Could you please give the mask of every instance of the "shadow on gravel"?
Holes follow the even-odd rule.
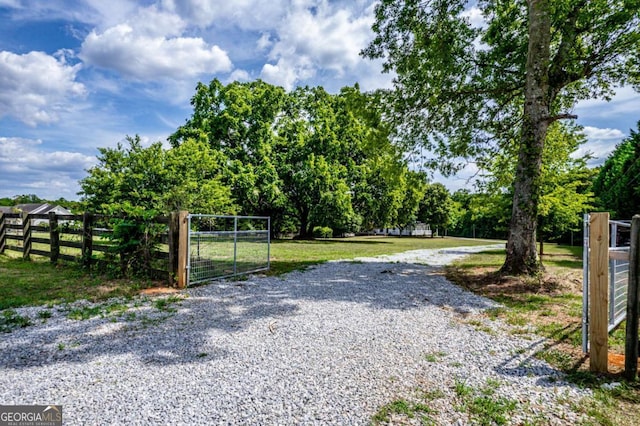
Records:
[[[564,375],[557,369],[535,357],[535,354],[545,349],[546,340],[542,338],[534,341],[524,349],[524,353],[531,354],[523,358],[523,355],[513,355],[506,359],[495,368],[496,373],[506,376],[517,377],[538,377],[536,384],[542,387],[555,387],[558,385],[557,381],[562,380]]]
[[[0,364],[5,368],[23,368],[60,363],[87,363],[97,358],[129,354],[143,362],[160,365],[210,362],[229,355],[233,348],[227,344],[231,338],[242,339],[241,331],[251,327],[257,328],[267,342],[274,337],[274,324],[279,324],[308,307],[308,302],[323,302],[332,303],[328,309],[349,311],[354,304],[366,305],[375,319],[375,310],[409,310],[436,307],[464,315],[473,311],[493,307],[495,303],[472,294],[448,282],[437,269],[422,265],[378,263],[331,262],[300,272],[295,272],[279,277],[251,277],[246,281],[221,281],[184,291],[190,296],[175,306],[176,312],[160,312],[148,303],[148,312],[136,314],[137,319],[128,321],[122,317],[113,322],[109,319],[95,318],[84,320],[58,320],[25,328],[3,336],[0,345]],[[330,323],[332,319],[330,312],[323,314],[324,307],[314,306],[323,321]],[[234,340],[235,344],[242,344],[242,340]]]

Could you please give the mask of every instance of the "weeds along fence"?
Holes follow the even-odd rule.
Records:
[[[152,278],[167,280],[173,283],[177,268],[177,219],[172,225],[171,216],[159,216],[147,221],[144,232],[127,234],[121,229],[128,224],[133,224],[137,220],[87,213],[76,215],[59,215],[52,212],[48,214],[8,213],[0,214],[0,253],[11,251],[21,253],[23,258],[28,259],[33,255],[48,257],[54,265],[61,260],[79,263],[88,268],[95,266],[117,270],[123,274],[128,272],[141,273]]]

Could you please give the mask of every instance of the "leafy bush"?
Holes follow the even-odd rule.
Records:
[[[331,228],[327,227],[319,227],[319,226],[313,228],[313,234],[314,238],[329,238],[333,237],[333,231]]]

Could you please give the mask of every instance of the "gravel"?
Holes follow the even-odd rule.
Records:
[[[380,408],[399,399],[427,404],[431,410],[429,417],[435,424],[465,425],[473,422],[454,388],[462,384],[477,391],[489,386],[495,389],[492,398],[504,397],[518,404],[510,419],[511,425],[540,420],[545,424],[575,424],[580,418],[569,405],[591,394],[563,381],[563,374],[533,356],[545,342],[538,336],[514,336],[502,322],[488,320],[481,312],[498,304],[468,292],[446,281],[438,267],[484,246],[438,250],[419,250],[397,255],[328,263],[279,277],[250,276],[246,281],[221,281],[188,290],[160,305],[154,297],[102,303],[102,314],[82,321],[67,318],[70,310],[97,306],[84,302],[47,308],[20,308],[15,311],[32,319],[33,325],[0,335],[0,403],[6,405],[23,404],[62,404],[64,424],[280,424],[368,424]],[[391,416],[391,422],[419,423],[421,419]]]

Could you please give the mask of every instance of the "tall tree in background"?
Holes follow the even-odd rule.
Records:
[[[568,113],[579,99],[610,97],[615,86],[631,83],[640,85],[640,0],[480,0],[476,6],[483,12],[485,23],[474,27],[469,20],[466,0],[384,0],[376,7],[375,39],[363,53],[370,58],[383,58],[385,71],[396,71],[395,88],[389,101],[399,130],[399,137],[409,144],[423,144],[438,156],[431,164],[450,174],[460,165],[446,159],[455,158],[475,161],[481,167],[506,145],[516,142],[518,157],[513,188],[513,203],[504,273],[534,274],[541,268],[536,248],[537,225],[542,188],[540,183],[544,144],[549,125],[558,120],[574,117]]]
[[[453,204],[450,193],[444,185],[440,183],[433,183],[427,185],[424,192],[424,197],[420,203],[418,215],[418,220],[424,223],[430,224],[434,236],[436,231],[447,228],[450,222],[452,214]]]
[[[640,214],[640,122],[638,122],[638,132],[631,130],[630,136],[617,146],[613,153],[609,156],[600,170],[593,187],[595,193],[603,208],[612,212],[612,217],[618,219],[629,219],[635,214]]]
[[[194,109],[193,116],[169,139],[175,148],[191,138],[199,139],[228,160],[233,196],[244,214],[270,215],[275,233],[297,231],[301,238],[311,237],[314,226],[331,227],[336,234],[357,231],[360,224],[383,226],[396,220],[398,211],[404,200],[408,169],[399,149],[390,142],[389,125],[382,120],[382,111],[375,95],[362,94],[357,86],[344,88],[337,94],[329,94],[321,87],[303,87],[289,93],[280,88],[261,81],[224,84],[214,79],[209,85],[199,84],[192,102]]]

